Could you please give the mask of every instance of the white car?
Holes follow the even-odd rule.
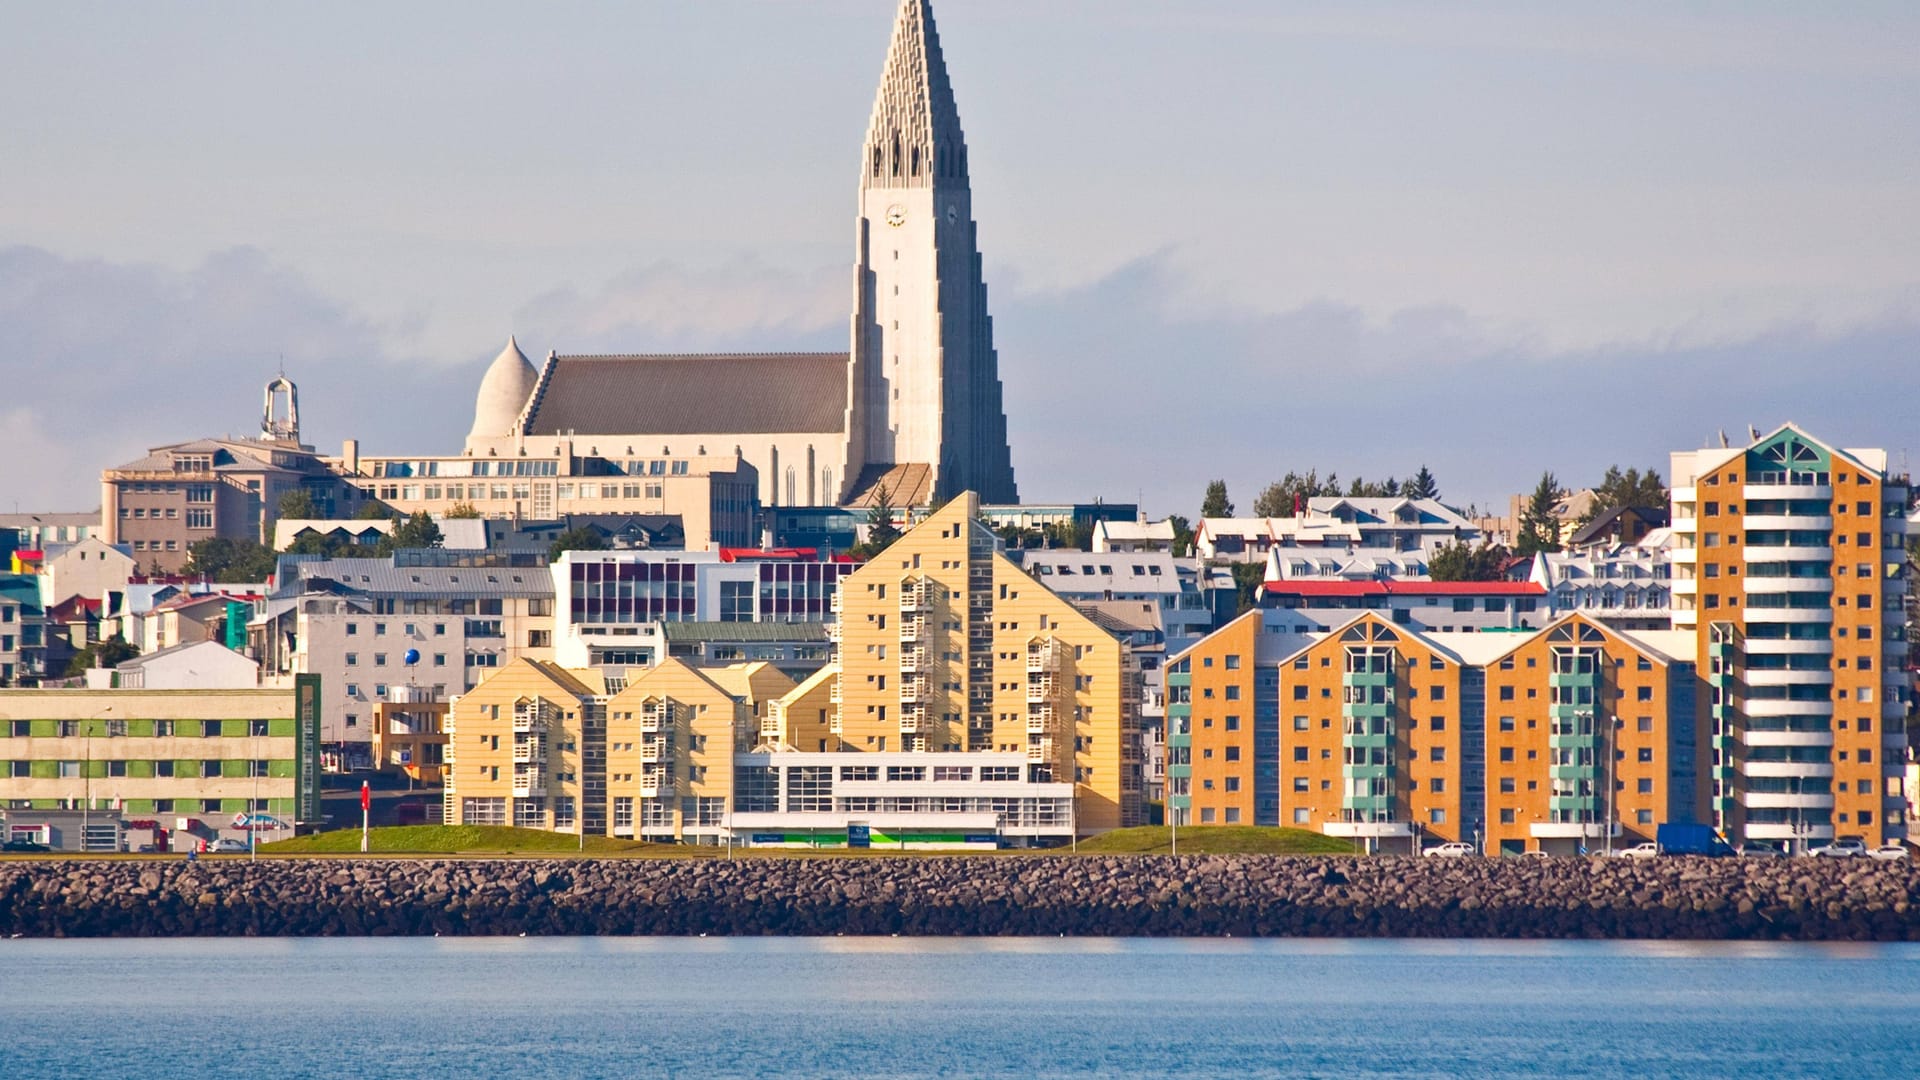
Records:
[[[1863,857],[1868,855],[1869,851],[1862,838],[1855,836],[1842,836],[1825,845],[1811,848],[1809,854],[1816,857]]]
[[[250,849],[246,841],[229,837],[215,840],[208,848],[210,853],[247,853]]]
[[[1621,849],[1616,853],[1617,857],[1639,859],[1654,859],[1660,854],[1659,845],[1655,842],[1644,842],[1633,846]]]
[[[1477,855],[1478,851],[1472,844],[1464,842],[1449,842],[1424,849],[1423,856],[1434,857],[1469,857]]]
[[[1910,857],[1909,847],[1902,843],[1887,843],[1874,848],[1867,852],[1869,857],[1878,860],[1904,860]]]

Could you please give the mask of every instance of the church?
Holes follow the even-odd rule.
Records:
[[[846,352],[577,355],[552,353],[536,368],[511,340],[483,376],[465,452],[473,456],[516,456],[530,438],[559,437],[586,443],[633,446],[662,457],[737,454],[757,470],[763,506],[922,506],[974,490],[987,503],[1018,503],[971,198],[967,149],[928,0],[902,0],[861,154],[849,348]]]

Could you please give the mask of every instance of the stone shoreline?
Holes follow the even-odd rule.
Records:
[[[1537,860],[1227,856],[987,857],[467,860],[344,859],[160,861],[21,861],[0,863],[0,935],[40,937],[507,935],[964,935],[1603,938],[1848,941],[1920,941],[1920,867],[1856,860],[1555,859]]]

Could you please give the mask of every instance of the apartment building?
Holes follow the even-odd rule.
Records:
[[[1191,641],[1213,629],[1213,608],[1191,560],[1176,560],[1171,554],[1147,552],[1091,553],[1074,550],[1042,549],[1013,553],[1012,558],[1056,595],[1073,602],[1136,601],[1152,602],[1159,609],[1161,625],[1168,638],[1178,642]]]
[[[1379,611],[1397,625],[1425,633],[1531,630],[1544,625],[1550,617],[1545,587],[1533,582],[1488,581],[1460,582],[1409,581],[1396,579],[1355,581],[1294,579],[1266,581],[1259,592],[1258,605],[1291,615],[1290,627],[1295,633],[1325,632],[1363,611]]]
[[[722,549],[711,551],[566,551],[550,568],[552,593],[562,599],[554,620],[555,659],[567,666],[650,664],[659,658],[660,624],[697,623],[823,624],[831,617],[833,598],[843,579],[858,569],[858,563],[819,559],[813,550]]]
[[[1870,845],[1907,836],[1905,766],[1912,695],[1905,616],[1908,480],[1889,471],[1886,451],[1833,447],[1789,423],[1748,445],[1672,454],[1673,625],[1692,634],[1710,683],[1712,813],[1714,822],[1736,837],[1803,844],[1841,835],[1860,835]]]
[[[1142,822],[1142,772],[1137,723],[1137,684],[1129,673],[1128,645],[1010,561],[980,517],[977,497],[969,493],[950,501],[841,583],[834,627],[838,695],[832,728],[842,750],[884,753],[1024,753],[1037,782],[1074,782],[1078,826],[1085,834]]]
[[[1574,612],[1584,613],[1620,630],[1662,630],[1671,628],[1672,564],[1667,548],[1671,534],[1664,528],[1654,530],[1637,543],[1562,552],[1537,552],[1526,579],[1546,589],[1549,613],[1554,617]]]
[[[1364,850],[1411,851],[1428,842],[1464,840],[1498,853],[1571,853],[1650,838],[1661,822],[1703,820],[1707,812],[1697,671],[1685,654],[1691,638],[1671,632],[1623,633],[1577,613],[1533,632],[1421,632],[1367,611],[1325,632],[1295,633],[1272,612],[1251,611],[1169,661],[1168,788],[1174,820],[1184,824],[1282,824],[1350,838]]]
[[[0,686],[31,685],[47,674],[47,629],[39,582],[34,575],[0,574]]]
[[[118,851],[126,833],[146,834],[130,844],[183,850],[201,841],[236,833],[236,815],[263,813],[288,823],[319,821],[317,680],[303,679],[295,686],[282,689],[0,690],[0,806],[7,808],[10,830],[45,828],[23,823],[42,811],[85,810],[89,819],[75,849]]]
[[[357,441],[347,441],[340,456],[326,463],[361,499],[375,499],[407,515],[421,510],[440,517],[457,505],[470,505],[485,519],[546,520],[573,515],[670,516],[679,519],[686,548],[748,547],[756,542],[760,479],[753,466],[729,449],[700,447],[695,454],[650,453],[646,448],[592,444],[580,447],[571,437],[527,438],[510,457],[475,454],[397,457],[361,455]]]
[[[714,843],[725,838],[737,754],[748,750],[758,726],[755,709],[792,686],[767,665],[701,670],[672,659],[610,679],[604,670],[569,670],[550,663],[521,659],[455,701],[445,725],[445,811],[448,822],[501,825],[624,837]]]
[[[1477,525],[1435,500],[1398,497],[1316,497],[1309,500],[1301,513],[1288,517],[1260,518],[1202,518],[1195,529],[1195,548],[1200,556],[1210,561],[1265,561],[1275,549],[1372,549],[1385,552],[1428,553],[1455,542],[1474,543],[1481,539]]]

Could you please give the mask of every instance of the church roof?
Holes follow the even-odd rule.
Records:
[[[868,183],[886,186],[926,186],[937,177],[966,182],[964,139],[929,0],[901,0],[867,134]]]
[[[845,431],[848,353],[730,353],[726,354],[589,355],[549,357],[523,430],[529,435],[644,435],[838,433]],[[731,448],[715,446],[712,452],[726,452]]]
[[[537,372],[511,335],[506,345],[491,363],[485,373],[477,396],[474,423],[468,438],[504,436],[510,433],[537,382]]]

